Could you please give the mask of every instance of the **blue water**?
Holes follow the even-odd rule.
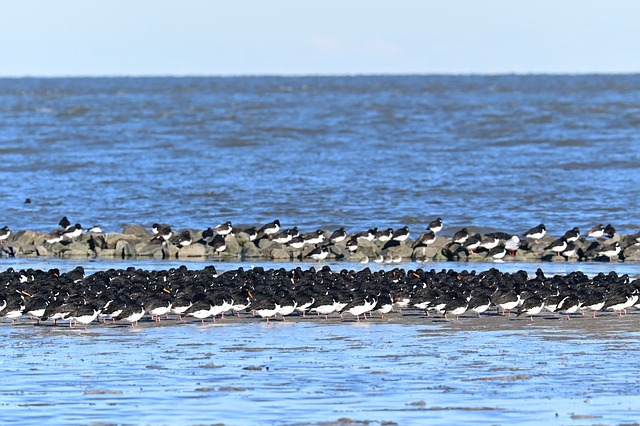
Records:
[[[640,186],[640,75],[586,76],[435,76],[176,78],[0,79],[0,142],[2,223],[14,229],[52,230],[63,215],[87,227],[99,223],[105,231],[120,231],[123,224],[165,222],[176,228],[205,228],[229,220],[238,225],[260,225],[278,218],[286,228],[297,225],[304,231],[342,226],[354,231],[377,227],[408,225],[418,232],[437,215],[445,219],[445,234],[469,225],[517,233],[543,222],[554,236],[576,225],[586,229],[598,223],[612,223],[619,232],[636,232],[640,226]]]
[[[552,236],[578,225],[583,230],[599,223],[612,223],[621,234],[640,230],[640,75],[606,76],[480,76],[0,79],[0,226],[50,232],[64,215],[86,227],[99,223],[105,232],[118,231],[126,224],[168,223],[174,228],[202,229],[230,220],[237,226],[261,225],[279,218],[284,227],[299,226],[302,232],[344,226],[351,231],[407,225],[417,233],[438,215],[445,220],[444,236],[464,226],[519,233],[543,222]],[[312,320],[267,326],[258,320],[203,327],[196,324],[146,325],[140,328],[89,325],[89,331],[50,326],[35,327],[29,319],[0,325],[0,423],[43,424],[129,423],[154,424],[325,424],[345,418],[372,424],[466,424],[549,424],[638,423],[637,311],[625,317],[581,318],[571,321],[542,318],[531,324],[527,320],[463,318],[460,324],[433,319],[325,323]],[[531,273],[540,266],[549,274],[582,270],[588,274],[611,270],[636,276],[640,273],[634,263],[404,263],[400,267],[524,270]],[[0,268],[59,268],[65,272],[81,263],[89,273],[113,267],[167,268],[186,263],[182,261],[0,258]],[[248,266],[245,262],[214,263],[220,271]],[[328,263],[333,269],[360,268],[362,264]],[[295,267],[294,263],[268,263],[267,267]],[[213,262],[187,262],[192,270]]]

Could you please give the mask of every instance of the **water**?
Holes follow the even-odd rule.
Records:
[[[170,223],[173,227],[202,229],[229,220],[240,225],[260,225],[279,218],[285,227],[297,225],[304,231],[342,226],[352,231],[407,225],[418,232],[436,216],[444,217],[448,236],[463,226],[517,233],[543,222],[553,236],[576,226],[586,229],[598,223],[611,223],[622,233],[638,231],[640,148],[640,75],[590,76],[447,76],[170,78],[0,79],[0,155],[4,185],[0,193],[3,222],[13,229],[52,230],[63,214],[86,227],[99,223],[105,231],[119,231],[124,224]]]
[[[181,424],[222,423],[230,425],[261,424],[312,424],[347,419],[375,424],[478,424],[555,424],[630,423],[639,421],[637,377],[640,371],[634,355],[640,348],[636,314],[627,317],[583,318],[572,321],[539,319],[531,325],[527,319],[489,318],[466,318],[459,324],[421,318],[337,324],[314,320],[266,325],[262,322],[209,325],[185,324],[134,329],[126,326],[94,326],[87,332],[60,327],[0,326],[1,340],[12,344],[4,347],[0,370],[4,380],[0,388],[0,422],[7,423],[19,417],[21,424],[85,424],[90,423]]]
[[[638,231],[640,201],[640,75],[599,76],[484,76],[0,79],[1,226],[50,232],[64,214],[87,227],[99,223],[105,231],[120,231],[124,224],[168,223],[174,228],[202,229],[230,220],[237,225],[260,225],[279,218],[284,227],[299,226],[302,232],[344,226],[351,231],[408,225],[418,233],[437,215],[445,219],[445,236],[464,226],[518,233],[544,222],[552,236],[578,225],[583,230],[599,223],[612,223],[621,234]],[[203,327],[193,324],[129,327],[91,325],[88,332],[64,327],[0,324],[0,423],[42,424],[46,423],[238,424],[303,424],[351,419],[356,424],[465,424],[576,424],[640,422],[638,408],[638,314],[617,318],[558,320],[464,319],[460,324],[406,316],[364,323],[303,321],[267,326],[259,321],[232,322]],[[582,270],[589,274],[612,270],[638,277],[637,265],[630,263],[404,263],[400,267],[514,270],[543,268],[548,275]],[[0,259],[0,268],[59,268],[65,272],[81,263],[89,273],[113,267],[168,268],[185,263],[194,270],[213,262],[34,259]],[[249,264],[214,263],[220,272]],[[358,264],[328,263],[334,269],[363,267]],[[267,263],[265,267],[295,267],[299,264]]]

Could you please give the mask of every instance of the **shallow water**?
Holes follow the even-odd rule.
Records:
[[[308,424],[348,419],[376,424],[461,424],[465,423],[577,425],[599,423],[614,424],[640,421],[637,353],[640,349],[637,313],[625,317],[581,318],[571,321],[540,317],[533,321],[504,317],[463,318],[459,324],[417,316],[410,318],[373,319],[363,323],[339,323],[316,320],[267,324],[259,321],[210,324],[203,327],[196,323],[133,328],[126,326],[90,326],[89,332],[63,327],[2,324],[0,328],[1,357],[0,423],[19,420],[21,424],[70,423],[202,424],[219,422],[230,425],[259,424]]]
[[[343,226],[352,231],[408,225],[418,233],[438,215],[445,220],[444,234],[451,235],[464,225],[519,234],[543,221],[552,235],[560,235],[575,225],[586,230],[598,223],[611,223],[623,234],[639,230],[640,190],[637,184],[640,168],[640,75],[588,75],[584,76],[393,76],[325,77],[0,79],[0,173],[5,183],[0,194],[2,221],[13,229],[53,230],[63,214],[87,227],[98,223],[107,231],[120,231],[125,223],[168,223],[175,228],[205,229],[228,220],[239,225],[260,225],[279,218],[285,228],[298,225],[303,232]]]

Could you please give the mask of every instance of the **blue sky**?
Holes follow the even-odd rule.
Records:
[[[640,1],[630,0],[443,0],[435,1],[403,0],[229,0],[225,1],[209,0],[18,0],[4,3],[0,15],[0,76],[133,75],[379,74],[434,73],[543,73],[640,72]]]

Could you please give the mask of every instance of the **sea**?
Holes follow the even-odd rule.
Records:
[[[259,226],[277,219],[286,228],[296,226],[303,232],[344,227],[350,232],[408,225],[415,237],[437,216],[444,220],[443,236],[464,227],[517,234],[544,222],[550,235],[559,235],[577,225],[583,232],[600,223],[613,225],[620,234],[640,231],[640,74],[623,75],[509,75],[83,78],[0,78],[0,226],[50,232],[63,215],[86,228],[97,224],[106,232],[119,232],[127,224],[167,223],[174,229],[203,229],[228,221],[239,227]],[[638,310],[623,316],[579,317],[569,321],[546,314],[535,318],[464,315],[456,322],[412,312],[358,322],[348,319],[256,320],[155,324],[147,318],[137,329],[125,324],[89,324],[88,331],[21,318],[17,323],[0,317],[0,424],[182,424],[350,426],[412,424],[640,424],[638,378]],[[640,269],[635,263],[412,263],[369,266],[373,269],[399,267],[524,270],[533,274],[539,267],[548,274],[613,272],[639,277]],[[2,258],[0,268],[58,268],[63,272],[81,264],[90,273],[110,268],[164,269],[179,266],[183,261]],[[228,262],[215,264],[220,271],[257,264]],[[264,267],[299,267],[288,263],[257,262]],[[208,262],[188,262],[188,268],[203,268]],[[337,270],[346,266],[337,262],[327,264]]]
[[[168,223],[174,228],[202,229],[229,221],[240,226],[262,225],[278,218],[284,227],[298,226],[302,232],[345,226],[348,231],[407,226],[414,232],[422,232],[431,220],[442,216],[448,236],[464,226],[519,234],[543,222],[551,235],[560,235],[575,225],[585,230],[600,223],[613,225],[619,233],[640,231],[640,75],[377,76],[307,77],[57,78],[0,78],[0,154],[2,185],[0,192],[1,225],[12,229],[53,230],[63,215],[86,228],[98,224],[106,232],[121,231],[124,224]]]

